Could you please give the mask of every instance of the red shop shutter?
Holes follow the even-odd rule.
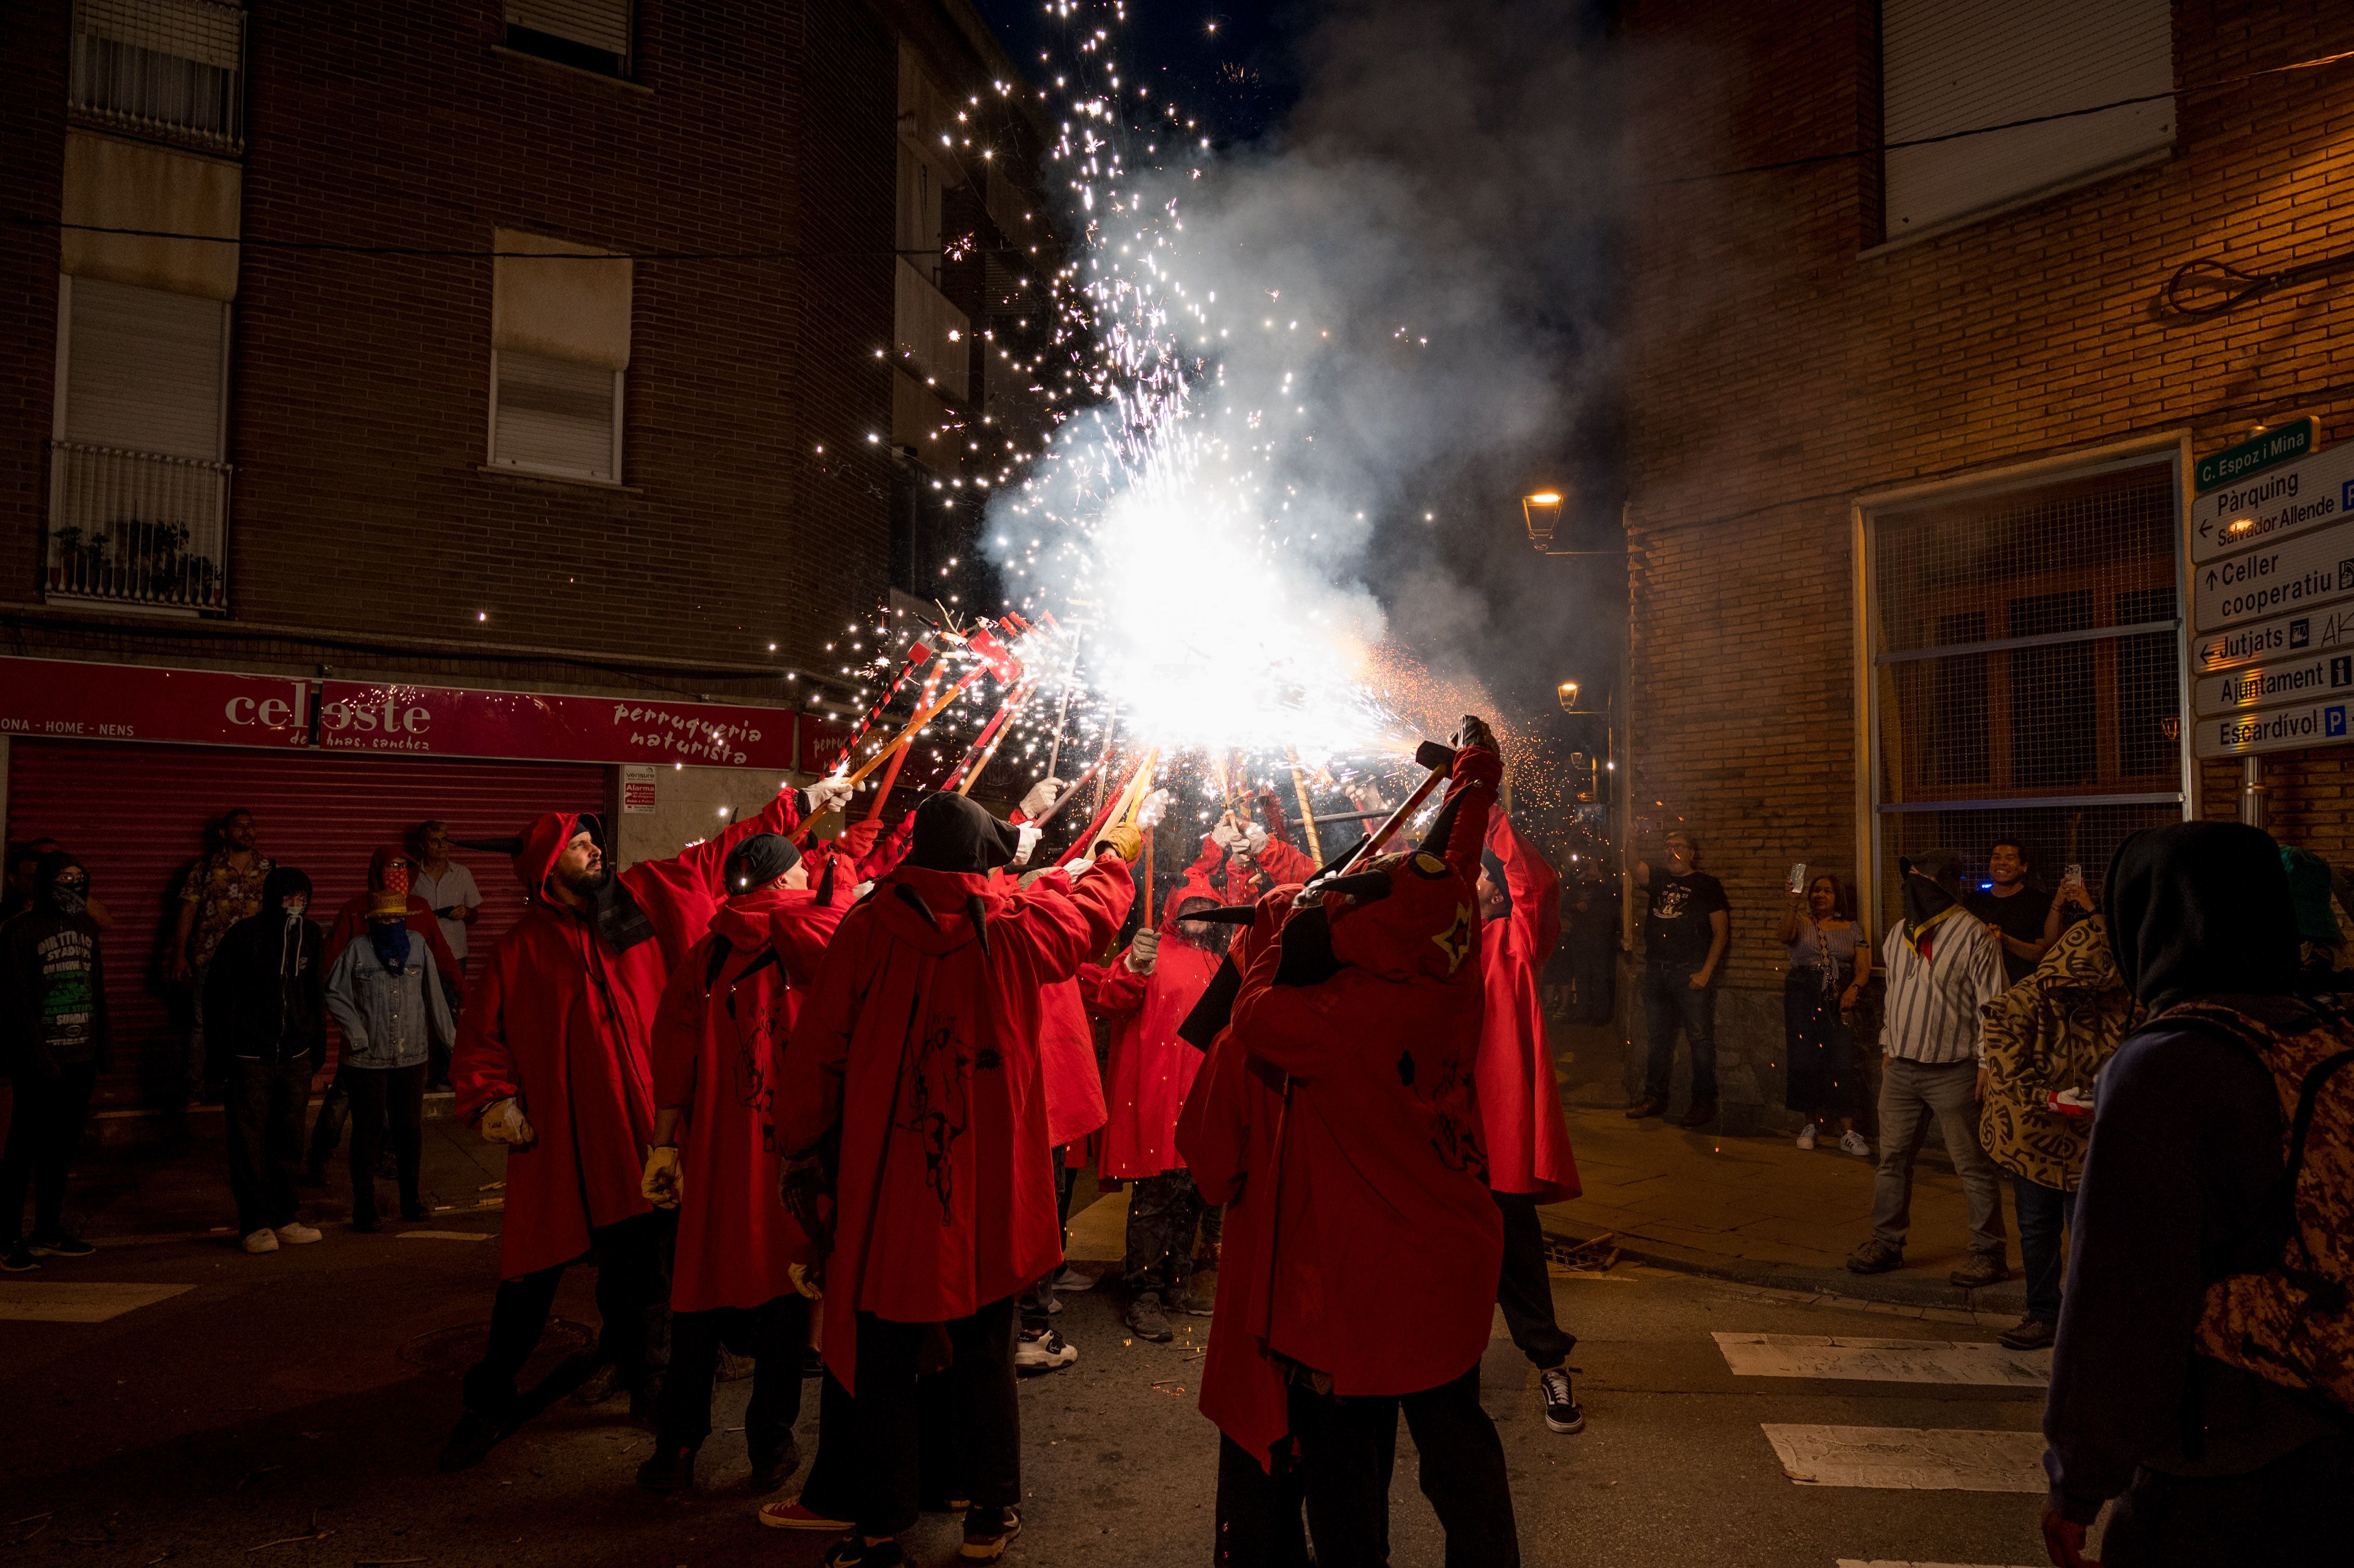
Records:
[[[455,838],[515,834],[540,811],[609,811],[608,769],[599,765],[340,755],[17,738],[10,747],[7,837],[12,843],[40,835],[57,838],[88,865],[93,893],[108,906],[116,922],[102,946],[116,1053],[99,1098],[108,1104],[155,1103],[168,1097],[180,1071],[185,1012],[178,993],[165,983],[163,956],[178,911],[177,889],[188,865],[207,849],[206,826],[228,810],[245,808],[255,815],[259,850],[280,864],[299,866],[314,881],[313,917],[324,922],[365,886],[367,863],[377,845],[401,842],[411,825],[431,817],[447,821]],[[484,954],[524,908],[522,891],[504,856],[458,850],[484,895],[482,915],[470,933],[470,952]]]

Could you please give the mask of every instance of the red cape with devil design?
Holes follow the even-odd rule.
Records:
[[[1105,1073],[1108,1112],[1097,1163],[1101,1176],[1119,1180],[1148,1180],[1183,1164],[1175,1144],[1178,1115],[1204,1062],[1203,1053],[1179,1037],[1176,1032],[1214,978],[1223,955],[1189,941],[1179,930],[1178,916],[1188,904],[1220,903],[1208,884],[1189,878],[1169,895],[1152,973],[1141,976],[1128,967],[1125,951],[1093,975],[1092,1005],[1116,1023]]]
[[[758,1307],[794,1290],[789,1268],[809,1258],[808,1240],[779,1202],[780,1163],[773,1127],[772,1086],[779,1057],[830,938],[851,906],[845,887],[826,906],[811,890],[767,889],[729,900],[671,977],[652,1029],[652,1097],[655,1108],[684,1107],[679,1128],[682,1189],[671,1305],[677,1311]]]
[[[1466,747],[1457,754],[1450,799],[1459,800],[1444,862],[1426,853],[1390,858],[1390,895],[1366,902],[1324,901],[1338,971],[1314,985],[1275,984],[1291,917],[1284,890],[1267,895],[1243,949],[1248,966],[1229,1028],[1215,1044],[1180,1121],[1179,1144],[1206,1201],[1229,1202],[1218,1303],[1204,1378],[1202,1409],[1265,1465],[1288,1431],[1279,1357],[1330,1375],[1336,1394],[1406,1393],[1443,1384],[1471,1368],[1486,1348],[1502,1250],[1500,1218],[1485,1183],[1472,1076],[1484,1004],[1475,882],[1490,801],[1500,770],[1495,753]],[[1415,1288],[1395,1289],[1398,1259],[1412,1259]]]
[[[927,1323],[953,1320],[1030,1286],[1063,1255],[1038,1054],[1043,995],[1106,943],[1125,916],[1134,890],[1126,864],[1107,855],[1075,887],[1052,875],[1023,890],[991,876],[902,866],[885,875],[842,923],[800,1015],[774,1090],[779,1143],[790,1157],[811,1152],[837,1125],[841,1135],[832,1253],[825,1264],[824,1357],[843,1387],[855,1393],[855,1314],[862,1309],[896,1321]],[[977,936],[970,901],[978,900],[985,925],[986,952]],[[898,891],[911,888],[923,910]]]
[[[1535,1193],[1542,1203],[1575,1198],[1582,1192],[1549,1047],[1537,980],[1560,938],[1560,885],[1558,874],[1536,849],[1520,835],[1503,810],[1490,815],[1486,847],[1501,861],[1511,906],[1507,915],[1484,924],[1481,948],[1487,1006],[1475,1075],[1491,1189],[1500,1193]]]
[[[650,1030],[674,959],[705,929],[724,897],[723,865],[728,849],[754,832],[790,832],[800,818],[800,793],[788,789],[758,816],[669,860],[641,863],[617,874],[654,929],[654,937],[617,950],[585,916],[552,900],[546,889],[549,873],[578,827],[575,813],[546,813],[531,823],[513,863],[529,902],[525,912],[489,953],[461,1017],[451,1066],[457,1112],[470,1121],[507,1096],[518,1096],[536,1141],[507,1152],[501,1275],[508,1279],[571,1261],[588,1249],[589,1230],[652,1209],[639,1190],[643,1150],[652,1140]]]

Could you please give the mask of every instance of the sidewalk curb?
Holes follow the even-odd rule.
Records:
[[[1882,1275],[1857,1275],[1842,1269],[1821,1269],[1736,1259],[1709,1260],[1660,1249],[1621,1234],[1568,1225],[1540,1213],[1546,1239],[1580,1247],[1606,1234],[1618,1255],[1656,1267],[1763,1288],[1969,1313],[2024,1314],[2024,1284],[2017,1276],[1999,1285],[1976,1290],[1958,1288],[1925,1271],[1903,1269]]]

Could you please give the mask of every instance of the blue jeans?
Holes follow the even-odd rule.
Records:
[[[2014,1192],[2026,1294],[2026,1317],[2055,1325],[2059,1319],[2062,1297],[2063,1230],[2073,1232],[2075,1193],[2048,1187],[2014,1174]]]
[[[1691,1097],[1694,1104],[1713,1104],[1718,1097],[1712,985],[1694,990],[1689,983],[1698,966],[1651,963],[1643,973],[1643,996],[1649,1034],[1645,1091],[1647,1097],[1663,1105],[1668,1101],[1677,1028],[1681,1023],[1689,1044],[1692,1064]]]

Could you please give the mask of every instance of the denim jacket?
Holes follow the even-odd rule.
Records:
[[[387,970],[366,934],[349,942],[331,969],[326,985],[326,1006],[345,1033],[343,1065],[370,1070],[419,1065],[428,1060],[429,1044],[437,1040],[446,1047],[454,1038],[454,1027],[429,945],[412,932],[408,961],[398,974]]]

